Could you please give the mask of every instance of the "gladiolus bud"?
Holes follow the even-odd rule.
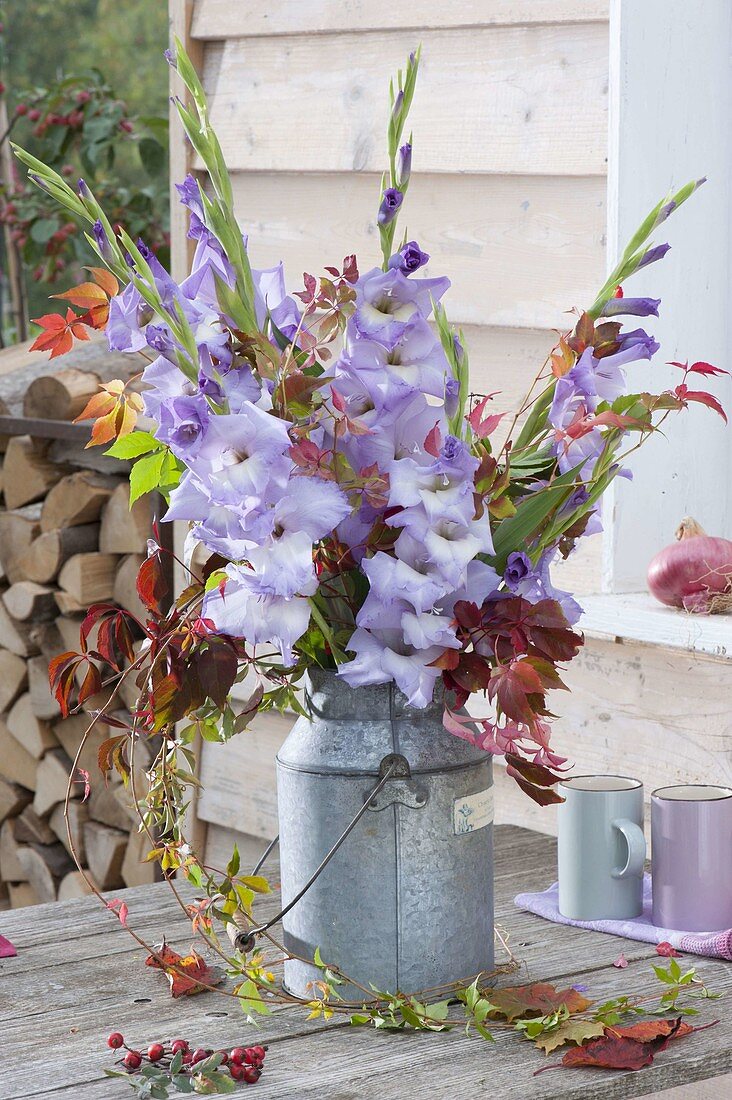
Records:
[[[406,143],[399,148],[396,160],[396,169],[397,181],[400,189],[404,190],[409,180],[411,173],[412,149],[411,143]]]
[[[92,228],[94,237],[98,247],[101,256],[105,259],[110,259],[113,254],[112,248],[106,232],[99,218],[94,224]]]
[[[379,225],[384,226],[388,225],[394,220],[403,201],[403,193],[396,188],[388,188],[384,190],[381,204],[379,208],[377,219]]]
[[[392,109],[392,121],[398,122],[403,107],[404,95],[403,91],[400,89],[395,99]]]

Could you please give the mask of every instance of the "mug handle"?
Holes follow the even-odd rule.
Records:
[[[617,819],[612,822],[613,827],[621,832],[625,839],[628,850],[627,861],[623,867],[613,869],[612,874],[613,878],[623,878],[629,876],[642,876],[646,855],[646,840],[642,829],[635,823],[627,819]]]

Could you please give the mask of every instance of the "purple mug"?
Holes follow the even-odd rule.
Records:
[[[699,932],[732,928],[732,788],[713,785],[688,784],[660,788],[652,793],[652,875],[653,921],[656,926],[669,929]]]

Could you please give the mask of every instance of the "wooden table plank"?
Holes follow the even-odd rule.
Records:
[[[400,1100],[406,1093],[419,1097],[475,1094],[490,1088],[493,1095],[509,1098],[581,1098],[634,1096],[732,1071],[732,1019],[670,1047],[652,1066],[638,1074],[556,1070],[533,1078],[534,1070],[547,1062],[542,1054],[510,1033],[499,1032],[493,1046],[457,1033],[443,1036],[387,1035],[339,1024],[306,1023],[299,1010],[275,1011],[255,1033],[243,1023],[237,1002],[210,993],[173,1002],[161,975],[142,966],[142,954],[115,918],[92,898],[1,914],[0,931],[17,945],[18,958],[0,961],[0,1100],[17,1100],[28,1095],[86,1100],[125,1096],[125,1086],[102,1078],[101,1067],[113,1061],[104,1044],[109,1030],[120,1029],[135,1043],[183,1035],[213,1048],[256,1039],[273,1047],[257,1096],[353,1100],[377,1092],[383,1100]],[[650,960],[657,958],[652,946],[552,924],[515,909],[512,897],[521,890],[546,887],[555,875],[555,840],[510,827],[496,829],[496,916],[522,963],[521,974],[501,984],[533,979],[587,985],[593,998],[652,987]],[[164,936],[181,950],[190,944],[190,930],[169,889],[161,884],[120,892],[130,907],[130,922],[153,944]],[[691,958],[714,990],[732,989],[732,965]],[[622,949],[631,964],[622,972],[610,965]],[[278,897],[265,898],[261,912],[274,913]],[[716,1005],[710,1003],[701,1022],[712,1020]],[[273,883],[277,881],[277,864],[269,869]],[[719,1016],[725,1017],[726,1002],[720,1002]]]

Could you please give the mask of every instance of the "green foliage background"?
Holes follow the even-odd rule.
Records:
[[[168,116],[168,67],[162,54],[168,44],[168,6],[166,0],[0,0],[0,80],[5,84],[8,115],[13,120],[16,105],[25,102],[32,89],[47,86],[71,76],[84,76],[98,70],[125,106],[129,116]],[[114,162],[106,173],[111,184],[126,187],[132,194],[151,183],[141,168],[137,149],[121,135]],[[24,257],[29,317],[46,311],[48,295],[61,287],[34,282],[31,263]],[[13,139],[28,143],[29,125],[21,125],[13,128]],[[0,266],[4,265],[4,243],[0,238]],[[55,204],[48,200],[57,217]],[[87,248],[81,240],[82,252]]]
[[[168,73],[162,54],[168,40],[168,16],[166,0],[4,0],[0,5],[0,18],[5,25],[6,53],[6,74],[3,78],[8,86],[9,111],[18,100],[17,90],[28,86],[49,83],[71,73],[77,73],[97,67],[129,106],[130,112],[148,115],[167,113]]]

